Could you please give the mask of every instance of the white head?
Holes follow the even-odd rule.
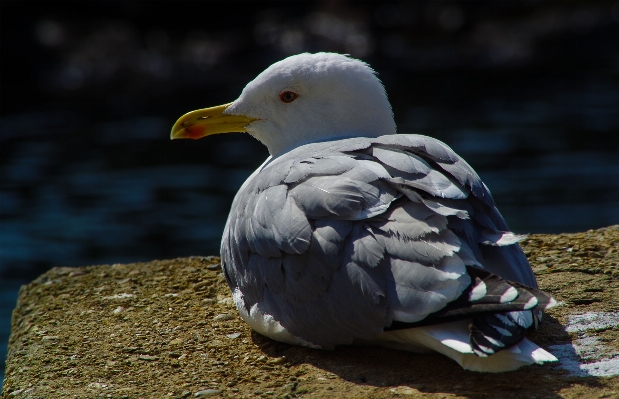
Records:
[[[246,86],[238,99],[231,104],[206,110],[195,111],[182,117],[173,128],[172,138],[183,137],[197,138],[213,133],[222,133],[223,129],[207,131],[201,128],[199,134],[195,129],[197,124],[206,125],[215,123],[222,124],[227,115],[226,131],[247,131],[267,146],[271,155],[277,156],[303,144],[339,138],[358,137],[374,137],[397,133],[391,109],[384,88],[372,69],[365,63],[339,54],[329,53],[308,54],[304,53],[287,58],[272,65]],[[211,109],[221,113],[221,118],[213,118]],[[211,111],[208,115],[203,111]]]

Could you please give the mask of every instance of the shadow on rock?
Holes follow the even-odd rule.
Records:
[[[473,398],[505,397],[522,398],[540,397],[547,398],[562,398],[560,391],[575,384],[593,387],[601,385],[596,377],[578,378],[571,376],[557,363],[527,366],[515,371],[497,374],[472,372],[463,369],[450,359],[439,354],[420,354],[377,347],[363,347],[343,346],[331,351],[316,350],[279,343],[253,332],[252,339],[268,356],[275,357],[286,356],[293,366],[309,365],[325,371],[327,377],[331,374],[351,383],[368,386],[389,388],[393,394],[411,395],[411,389],[426,393],[447,393]],[[570,338],[563,327],[556,319],[546,315],[540,330],[530,335],[531,339],[545,348],[558,343],[570,343]]]

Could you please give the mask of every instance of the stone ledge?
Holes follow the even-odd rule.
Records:
[[[537,343],[562,355],[562,363],[544,366],[529,366],[515,372],[493,375],[468,372],[441,355],[423,355],[372,347],[344,347],[328,352],[290,346],[272,341],[253,332],[239,319],[215,257],[195,257],[135,264],[53,269],[21,289],[13,318],[3,398],[142,398],[235,397],[390,398],[399,396],[432,398],[445,397],[478,398],[512,397],[563,398],[602,398],[619,397],[619,378],[612,369],[614,362],[619,362],[619,327],[616,322],[619,308],[619,226],[575,234],[533,235],[522,243],[543,288],[564,304],[549,311],[540,330],[531,337]],[[594,314],[607,319],[602,323],[576,326],[573,315]],[[590,365],[582,366],[577,351]],[[580,341],[592,344],[583,351]]]

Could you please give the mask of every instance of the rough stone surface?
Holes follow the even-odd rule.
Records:
[[[564,304],[549,311],[540,330],[529,338],[546,348],[555,347],[557,353],[571,352],[570,358],[559,364],[526,367],[515,372],[499,374],[479,374],[465,371],[446,357],[431,354],[423,355],[372,347],[344,347],[331,351],[320,351],[278,343],[254,333],[238,317],[225,282],[214,257],[197,257],[134,264],[72,268],[55,268],[21,289],[17,307],[14,312],[3,398],[180,398],[203,397],[422,398],[619,398],[619,376],[599,377],[588,372],[599,361],[614,362],[619,356],[619,327],[612,321],[619,309],[619,226],[576,234],[534,235],[522,243],[536,273],[541,287]],[[567,333],[564,326],[583,324],[575,316],[589,314],[601,321],[592,329],[572,328]],[[604,347],[604,353],[593,353],[600,347]]]

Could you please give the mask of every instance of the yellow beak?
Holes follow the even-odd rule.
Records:
[[[179,139],[183,138],[198,139],[206,136],[220,133],[239,132],[246,132],[245,126],[257,119],[239,115],[228,115],[223,113],[232,103],[194,111],[188,113],[182,116],[174,125],[171,132],[171,139]]]

